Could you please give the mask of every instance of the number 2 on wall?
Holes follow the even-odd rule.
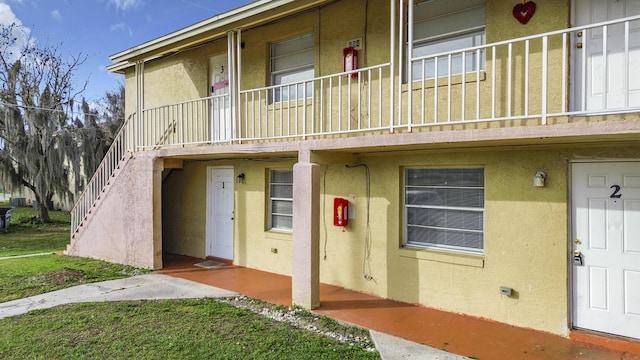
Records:
[[[609,197],[613,199],[617,199],[621,198],[622,194],[620,193],[621,187],[618,185],[613,185],[609,188],[613,189],[613,193]]]

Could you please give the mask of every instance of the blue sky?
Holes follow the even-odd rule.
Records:
[[[111,64],[108,56],[188,26],[192,24],[251,2],[250,0],[0,0],[0,24],[7,25],[14,22],[29,30],[31,37],[40,43],[60,44],[60,51],[63,55],[83,53],[89,57],[76,76],[76,83],[81,84],[88,78],[89,84],[83,95],[90,103],[101,98],[105,92],[115,90],[119,82],[123,82],[123,75],[111,74],[105,68]]]

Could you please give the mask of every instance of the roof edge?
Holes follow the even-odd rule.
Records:
[[[214,16],[194,24],[149,41],[112,55],[108,58],[114,63],[106,68],[110,71],[118,72],[123,70],[128,67],[134,64],[128,61],[133,58],[145,57],[144,55],[184,40],[204,33],[220,27],[234,23],[263,12],[294,2],[296,0],[258,0],[226,12]],[[153,54],[152,57],[157,57],[157,54]]]

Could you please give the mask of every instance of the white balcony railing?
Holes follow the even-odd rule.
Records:
[[[380,130],[388,126],[389,113],[384,113],[384,101],[390,94],[390,64],[376,66],[295,83],[240,91],[236,109],[232,105],[231,95],[226,94],[144,110],[139,122],[137,148],[151,149],[169,146],[176,146],[294,138],[303,139],[313,136]],[[233,124],[234,110],[240,120]]]
[[[301,82],[240,91],[240,120],[236,132],[239,140],[247,141],[294,138],[301,139],[312,137],[344,134],[388,129],[389,107],[384,105],[391,93],[390,64],[382,64],[349,72],[345,72]]]
[[[536,124],[547,124],[548,119],[581,115],[610,114],[640,111],[640,73],[633,68],[640,63],[640,39],[630,34],[640,28],[640,15],[628,18],[557,31],[469,48],[458,51],[413,58],[407,71],[408,77],[414,79],[412,90],[404,93],[403,100],[404,111],[395,127],[410,129],[414,127],[477,122],[523,120],[534,119]],[[436,80],[433,74],[440,74]]]

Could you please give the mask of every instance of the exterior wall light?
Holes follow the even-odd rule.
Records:
[[[547,176],[545,172],[541,171],[537,171],[533,179],[533,186],[536,187],[544,187],[545,185],[546,176]]]
[[[241,174],[237,175],[236,179],[236,183],[239,183],[244,184],[245,182],[245,174],[243,173],[239,173]]]

